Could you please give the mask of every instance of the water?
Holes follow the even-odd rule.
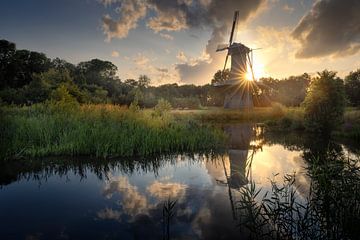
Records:
[[[166,234],[166,226],[163,214],[164,204],[167,200],[176,201],[169,227],[170,239],[226,239],[245,238],[249,233],[245,230],[240,231],[238,225],[237,203],[241,197],[240,189],[252,180],[265,191],[271,190],[270,179],[282,180],[283,174],[296,172],[299,195],[306,198],[311,180],[307,174],[308,156],[326,151],[331,147],[343,152],[358,155],[356,150],[334,143],[319,144],[313,139],[297,135],[263,135],[261,131],[250,125],[243,125],[224,126],[225,131],[230,134],[230,144],[227,153],[219,155],[195,154],[180,154],[155,158],[116,160],[105,161],[86,158],[69,159],[52,158],[43,160],[6,163],[0,170],[0,239],[163,239]]]

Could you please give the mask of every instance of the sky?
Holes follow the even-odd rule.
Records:
[[[50,58],[59,57],[75,64],[95,58],[113,62],[118,68],[118,74],[121,79],[136,78],[141,74],[147,74],[151,79],[153,85],[172,83],[197,85],[209,83],[215,72],[223,68],[226,52],[216,52],[217,44],[228,43],[234,11],[239,9],[239,26],[235,35],[235,41],[240,42],[251,48],[262,48],[253,52],[255,77],[270,77],[283,78],[293,75],[299,75],[306,72],[312,74],[325,69],[337,71],[341,77],[360,67],[360,0],[354,0],[168,0],[0,0],[0,38],[16,43],[18,49],[28,49],[45,53]]]

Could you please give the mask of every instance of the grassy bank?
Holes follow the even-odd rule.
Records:
[[[43,104],[27,107],[3,107],[1,115],[1,130],[0,137],[2,158],[35,157],[54,155],[88,155],[100,157],[141,156],[173,152],[209,150],[222,147],[225,137],[221,130],[204,125],[190,119],[180,118],[175,118],[170,114],[166,113],[161,115],[149,110],[143,111],[135,109],[130,110],[126,108],[112,105],[100,105],[64,106],[53,104]]]
[[[290,115],[293,116],[301,114],[302,110],[298,108],[286,108],[276,104],[272,107],[258,107],[251,110],[235,110],[219,108],[208,108],[200,110],[173,110],[172,113],[174,116],[179,118],[189,116],[197,120],[204,122],[229,123],[230,122],[256,122],[277,121],[281,119],[286,115]]]

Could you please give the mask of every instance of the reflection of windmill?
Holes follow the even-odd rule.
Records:
[[[224,70],[225,70],[229,56],[231,56],[231,61],[230,76],[229,80],[222,82],[214,85],[220,87],[225,91],[224,108],[238,109],[241,108],[249,108],[253,107],[253,103],[252,94],[253,84],[255,80],[253,69],[253,57],[252,52],[256,49],[251,49],[241,43],[233,42],[234,37],[234,33],[236,33],[238,22],[239,11],[235,11],[234,17],[229,43],[227,44],[220,44],[216,51],[221,51],[228,50],[226,57],[224,66]],[[246,80],[246,75],[248,66],[250,68],[252,76],[253,81]]]
[[[224,159],[222,157],[222,162],[225,176],[226,180],[224,181],[216,180],[220,183],[227,186],[228,190],[229,198],[233,214],[233,218],[236,219],[236,215],[234,203],[235,202],[236,192],[240,192],[240,188],[247,184],[252,178],[251,169],[253,158],[257,150],[261,149],[261,143],[258,145],[252,145],[251,142],[257,134],[257,133],[251,124],[240,124],[238,125],[229,126],[225,128],[225,132],[229,135],[229,154],[230,172],[228,172],[226,168]],[[235,190],[235,196],[233,192],[234,192]]]

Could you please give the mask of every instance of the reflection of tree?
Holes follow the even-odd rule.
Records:
[[[69,172],[80,177],[80,179],[86,179],[88,173],[94,173],[100,180],[109,178],[108,173],[112,171],[118,171],[125,174],[131,174],[135,172],[142,172],[144,173],[151,172],[157,175],[160,168],[166,164],[175,162],[178,156],[179,155],[157,156],[149,158],[114,159],[110,160],[91,158],[64,158],[58,157],[34,160],[25,159],[21,160],[1,162],[2,165],[0,169],[0,187],[10,184],[13,182],[21,180],[34,180],[40,182],[45,181],[53,175],[57,175],[66,178]],[[202,152],[197,154],[188,153],[181,155],[184,161],[185,158],[194,161],[199,161],[199,156],[203,156]],[[204,153],[206,157],[210,159],[214,157],[212,153]]]
[[[256,199],[258,192],[254,183],[243,188],[241,201],[239,202],[242,224],[252,231],[256,231],[254,236],[265,236],[271,239],[357,239],[360,233],[359,225],[360,221],[360,159],[352,159],[344,153],[342,146],[330,139],[312,135],[283,134],[279,133],[275,135],[268,132],[265,136],[265,142],[269,144],[281,144],[290,149],[301,149],[308,166],[307,169],[312,181],[310,185],[309,195],[300,199],[293,178],[286,176],[284,185],[272,182],[272,189],[262,200]]]

